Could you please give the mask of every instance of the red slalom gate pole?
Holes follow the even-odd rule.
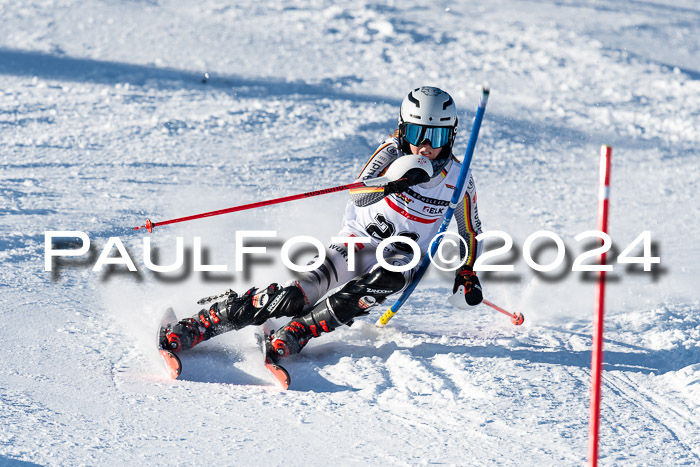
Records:
[[[262,201],[247,204],[219,210],[202,213],[174,219],[154,223],[147,219],[145,225],[134,227],[132,230],[147,229],[150,234],[155,227],[209,217],[271,205],[283,203],[304,198],[312,197],[361,187],[370,186],[367,180],[349,184],[293,195]],[[382,181],[386,183],[383,179],[373,179],[373,186],[377,183]]]
[[[591,386],[589,432],[589,463],[590,467],[596,467],[598,459],[599,428],[602,372],[605,288],[606,272],[602,269],[599,273],[599,278],[596,289],[596,301],[593,325],[591,366]],[[598,229],[607,234],[608,226],[609,195],[612,148],[604,144],[600,150],[600,170],[598,208]],[[606,265],[606,251],[600,254],[600,265]]]
[[[524,316],[520,313],[511,313],[504,309],[500,307],[485,299],[483,299],[482,302],[484,304],[499,312],[511,317],[511,322],[517,326],[523,324],[524,320]]]

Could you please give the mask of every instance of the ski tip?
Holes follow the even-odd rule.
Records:
[[[174,353],[168,350],[159,350],[169,376],[173,379],[177,379],[181,374],[182,366],[181,362],[178,356]]]
[[[518,326],[523,324],[524,320],[524,315],[521,314],[523,313],[518,313],[514,314],[511,320],[514,325]]]
[[[272,363],[266,363],[265,366],[270,372],[273,376],[276,382],[277,386],[281,389],[286,391],[289,387],[291,380],[290,376],[286,369],[276,364]]]

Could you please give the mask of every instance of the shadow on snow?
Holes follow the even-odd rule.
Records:
[[[321,99],[333,98],[358,102],[385,103],[398,106],[400,101],[383,96],[367,94],[358,95],[341,91],[334,87],[335,82],[326,81],[319,85],[273,79],[253,79],[232,75],[220,75],[213,74],[207,79],[203,78],[205,70],[198,72],[180,70],[169,68],[64,56],[59,56],[38,52],[9,49],[0,49],[0,74],[19,76],[35,76],[42,79],[109,84],[128,83],[138,85],[150,85],[165,89],[191,89],[200,90],[210,88],[228,90],[240,97],[261,97],[295,95],[301,95]],[[342,82],[345,78],[337,78]]]

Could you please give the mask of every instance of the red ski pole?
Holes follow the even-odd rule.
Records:
[[[524,320],[524,316],[520,313],[511,313],[504,309],[492,303],[485,299],[481,302],[499,312],[511,317],[511,321],[515,326],[523,324]]]
[[[206,217],[210,217],[240,211],[247,210],[259,207],[283,203],[295,200],[333,193],[363,187],[382,187],[397,179],[388,172],[385,176],[344,185],[312,191],[304,193],[266,200],[209,212],[182,217],[154,223],[149,218],[144,225],[133,227],[133,230],[147,229],[150,234],[155,227],[165,225],[183,222]],[[410,167],[417,162],[407,159],[407,163],[395,164],[398,167],[393,171],[398,173],[406,167]]]
[[[419,169],[425,171],[429,176],[433,176],[429,159],[418,155],[407,156],[401,157],[392,164],[383,176],[353,183],[309,192],[256,202],[224,209],[153,223],[149,218],[144,225],[132,228],[134,230],[147,229],[150,234],[155,227],[197,219],[209,217],[271,205],[283,203],[295,200],[364,187],[385,187],[389,182],[405,180],[404,175],[412,170]]]
[[[241,205],[224,209],[207,212],[173,219],[154,223],[149,219],[147,219],[145,225],[134,227],[132,230],[147,229],[150,234],[155,227],[209,217],[271,205],[283,203],[304,198],[312,197],[347,190],[366,186],[365,182],[360,181],[354,183],[293,195]],[[379,179],[372,179],[373,182]]]

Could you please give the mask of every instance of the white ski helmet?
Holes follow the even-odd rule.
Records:
[[[438,174],[446,164],[450,157],[458,125],[457,108],[451,96],[439,88],[426,86],[414,89],[405,97],[401,105],[399,117],[399,132],[401,148],[405,153],[410,153],[409,143],[418,146],[427,139],[434,148],[440,147],[444,148],[433,163],[434,174]]]

